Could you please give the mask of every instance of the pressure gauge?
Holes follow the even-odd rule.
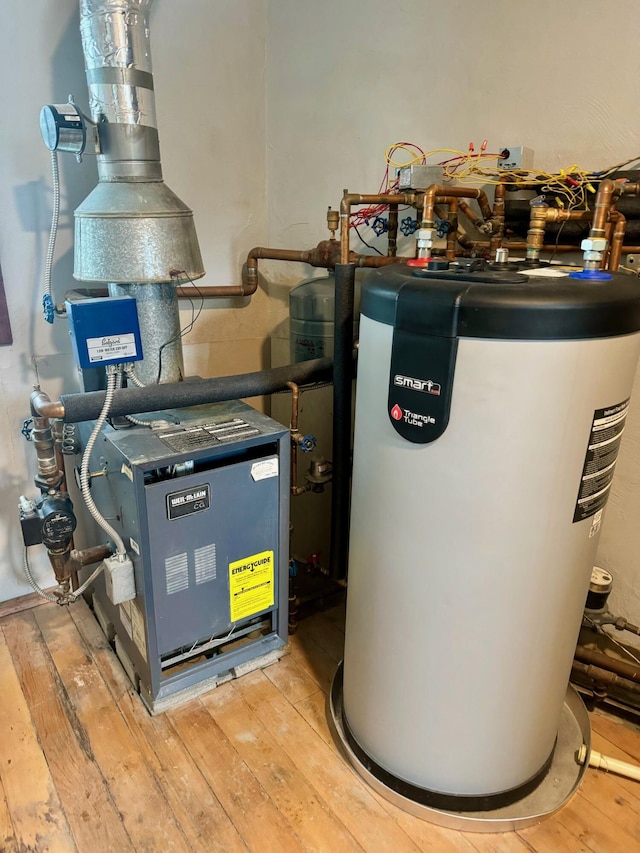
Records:
[[[79,157],[83,153],[86,143],[86,130],[84,120],[75,105],[71,103],[55,104],[43,106],[40,113],[40,128],[44,143],[49,150],[54,151],[58,150],[74,154]]]

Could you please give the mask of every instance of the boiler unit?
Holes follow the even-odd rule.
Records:
[[[110,562],[94,583],[93,606],[101,624],[147,707],[154,713],[240,673],[269,664],[280,657],[287,641],[289,447],[289,430],[240,401],[166,412],[164,416],[179,423],[155,421],[153,430],[146,426],[118,429],[105,425],[91,456],[91,493],[103,516],[111,520],[133,563],[135,583],[130,593],[123,592]],[[90,544],[102,541],[103,535],[97,527]],[[82,506],[82,497],[70,489],[76,506]],[[88,434],[90,423],[80,428]]]
[[[559,729],[602,517],[612,480],[640,350],[640,290],[632,277],[595,272],[477,270],[432,261],[427,269],[375,271],[363,286],[356,411],[345,666],[334,682],[334,720],[355,767],[384,794],[438,821],[460,827],[449,815],[509,814],[509,806],[540,790],[550,766],[565,748]],[[552,799],[536,805],[536,819],[552,808]],[[561,774],[554,770],[547,781],[554,785]]]

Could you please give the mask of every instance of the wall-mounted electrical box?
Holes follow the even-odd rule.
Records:
[[[76,360],[80,368],[86,369],[141,360],[143,356],[136,302],[134,298],[126,296],[73,300],[67,300],[65,304]]]
[[[528,169],[533,168],[533,164],[534,154],[533,150],[524,146],[511,146],[498,149],[501,154],[497,161],[497,167],[501,170],[507,170]]]

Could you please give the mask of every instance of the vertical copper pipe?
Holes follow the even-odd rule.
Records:
[[[290,451],[291,467],[290,486],[291,494],[295,496],[298,494],[298,487],[297,483],[298,475],[297,469],[298,453],[298,446],[294,438],[294,433],[298,431],[299,409],[299,395],[300,397],[299,386],[295,383],[290,381],[286,383],[292,394],[292,403],[290,423]]]
[[[505,217],[505,204],[506,184],[504,181],[500,181],[496,186],[495,191],[495,195],[493,211],[493,218],[496,223],[496,236],[500,239],[500,243],[504,237]]]
[[[527,243],[526,256],[527,260],[535,261],[539,260],[544,241],[546,218],[546,206],[531,206],[530,220],[529,229],[527,233]]]
[[[347,188],[343,189],[343,196],[340,207],[340,238],[341,250],[340,263],[344,264],[348,263],[350,252],[350,223],[351,205]]]
[[[495,257],[496,250],[502,246],[502,242],[504,235],[505,211],[505,183],[502,181],[496,185],[493,212],[492,216],[494,223],[494,231],[490,239],[490,253]]]
[[[397,249],[398,216],[398,204],[389,204],[388,223],[388,244],[387,255],[390,257],[395,257]]]
[[[619,268],[623,245],[626,229],[626,218],[616,210],[615,225],[612,240],[608,267],[609,271],[614,272]]]
[[[611,206],[623,191],[622,185],[607,178],[600,183],[596,196],[592,226],[590,230],[590,238],[600,238],[605,237],[606,225],[610,212]]]
[[[602,258],[600,262],[600,270],[606,270],[611,246],[614,223],[611,221],[606,221],[604,232],[604,237],[606,241],[606,247],[602,254]]]

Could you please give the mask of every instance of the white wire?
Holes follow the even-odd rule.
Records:
[[[608,631],[604,630],[604,626],[598,624],[596,621],[585,615],[584,617],[591,625],[597,633],[600,633],[606,637],[629,657],[633,659],[636,663],[640,664],[640,659],[635,655],[625,646],[621,643],[613,636]]]
[[[53,188],[52,217],[44,271],[44,279],[45,291],[52,299],[52,272],[59,219],[60,205],[60,187],[57,152],[54,149],[51,154],[52,190]]]
[[[90,482],[89,467],[91,453],[100,432],[108,416],[116,389],[117,377],[117,372],[114,365],[107,365],[107,386],[105,398],[102,409],[83,453],[80,476],[80,485],[82,496],[91,515],[101,528],[114,542],[116,546],[116,551],[119,556],[127,555],[123,540],[117,532],[100,513],[94,501],[90,491]]]
[[[28,555],[28,549],[25,545],[23,553],[23,566],[25,574],[30,585],[35,592],[43,598],[52,603],[59,603],[59,599],[55,596],[43,590],[36,582],[31,572]]]
[[[70,603],[76,601],[98,576],[104,570],[104,562],[101,562],[99,565],[84,583],[69,596]]]
[[[603,629],[605,628],[601,626],[601,630],[604,635],[627,655],[631,658],[637,663],[640,664],[640,659],[621,643],[608,632]]]
[[[142,382],[137,375],[134,368],[133,363],[128,363],[124,365],[125,372],[130,379],[134,385],[140,388],[145,387],[145,383]]]

